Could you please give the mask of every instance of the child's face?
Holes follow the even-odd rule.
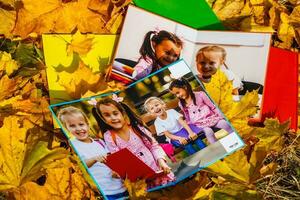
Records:
[[[201,52],[197,57],[197,69],[199,73],[199,77],[202,81],[207,82],[209,82],[211,78],[211,76],[215,74],[217,70],[223,63],[222,53],[221,52],[207,51],[203,51],[205,52]]]
[[[163,40],[162,42],[158,44],[154,44],[154,48],[156,57],[160,66],[162,66],[162,67],[170,64],[177,60],[179,60],[178,59],[180,55],[181,47],[176,45],[176,44],[169,40]]]
[[[106,104],[108,105],[102,104],[99,107],[99,109],[103,117],[105,122],[114,129],[119,129],[123,128],[126,123],[125,119],[122,113],[115,105],[111,104]]]
[[[77,113],[75,114],[69,115],[65,117],[65,125],[68,131],[73,135],[79,140],[84,141],[89,138],[89,126],[86,122],[84,116],[81,115],[83,114]]]
[[[171,93],[177,97],[177,98],[181,99],[186,100],[189,96],[186,90],[187,89],[181,88],[173,87],[171,91]]]
[[[159,100],[155,100],[155,99],[147,103],[146,107],[150,114],[152,114],[156,116],[160,116],[165,113],[165,107]]]

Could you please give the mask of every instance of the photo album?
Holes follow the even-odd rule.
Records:
[[[260,115],[261,105],[267,68],[271,37],[271,33],[254,33],[223,31],[204,31],[191,28],[133,6],[129,6],[120,38],[110,72],[110,79],[119,81],[127,85],[129,85],[142,78],[179,59],[184,59],[186,63],[190,66],[192,71],[204,84],[209,83],[212,77],[216,73],[218,69],[225,74],[228,80],[232,82],[233,89],[232,94],[235,101],[239,101],[244,94],[248,91],[258,90],[259,97],[257,117]],[[143,24],[143,26],[136,28],[136,24]],[[131,30],[135,30],[133,35]]]
[[[248,118],[258,118],[264,115],[263,111],[281,108],[269,100],[274,98],[266,95],[266,89],[276,90],[277,85],[270,81],[276,72],[273,65],[277,58],[273,48],[270,55],[271,33],[251,33],[243,32],[198,30],[152,13],[129,4],[120,36],[112,35],[75,34],[71,35],[43,35],[43,41],[51,102],[50,109],[57,125],[62,129],[70,144],[105,200],[128,198],[128,192],[123,181],[128,180],[132,182],[143,179],[146,183],[148,192],[154,191],[173,186],[190,177],[199,171],[243,147],[244,143],[232,125],[204,88],[220,73],[232,84],[232,90],[228,90],[234,102],[239,102],[248,92],[257,91],[259,98],[256,115]],[[263,105],[263,101],[268,102],[268,107]]]
[[[69,140],[71,145],[79,157],[101,192],[105,196],[120,194],[126,190],[122,182],[127,178],[132,181],[145,178],[149,192],[172,186],[189,177],[200,170],[242,147],[244,143],[224,115],[209,97],[198,78],[194,75],[186,62],[181,59],[171,64],[166,66],[130,85],[122,91],[56,104],[50,106],[53,115]]]

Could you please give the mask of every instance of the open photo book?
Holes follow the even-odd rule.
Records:
[[[125,85],[129,85],[142,78],[180,59],[184,59],[191,68],[192,72],[202,81],[204,85],[210,82],[219,68],[225,74],[227,79],[232,82],[232,92],[234,101],[240,101],[246,93],[257,90],[259,95],[258,110],[256,115],[252,116],[253,121],[263,121],[267,117],[277,118],[282,122],[287,120],[291,120],[291,129],[297,129],[297,87],[298,77],[297,54],[274,48],[270,48],[271,44],[271,33],[264,33],[229,31],[220,31],[198,30],[200,28],[183,17],[177,17],[167,12],[162,17],[156,14],[161,14],[162,10],[175,10],[181,12],[179,7],[166,8],[164,1],[154,1],[158,4],[161,4],[161,8],[154,9],[144,1],[136,1],[138,8],[130,4],[125,20],[110,72],[110,78],[121,82]],[[284,76],[277,75],[281,73],[291,75],[288,81]],[[183,24],[170,20],[171,19],[182,22]],[[285,102],[288,100],[290,103],[288,107]],[[284,95],[278,95],[279,91],[284,93]],[[269,101],[275,98],[279,101]],[[287,85],[293,85],[289,89]]]
[[[105,198],[117,194],[124,193],[126,189],[123,183],[126,178],[132,181],[144,178],[149,192],[172,186],[191,176],[197,172],[230,154],[244,146],[243,141],[221,111],[209,97],[197,76],[194,76],[185,60],[181,59],[168,65],[130,85],[124,90],[116,93],[110,93],[52,105],[50,109],[54,117],[68,139],[71,145],[102,194]]]

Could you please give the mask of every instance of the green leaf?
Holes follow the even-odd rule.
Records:
[[[14,52],[13,58],[19,62],[22,67],[24,66],[29,67],[34,67],[38,62],[39,61],[35,58],[39,56],[37,55],[33,44],[31,43],[26,44],[20,42],[16,49],[15,54]]]

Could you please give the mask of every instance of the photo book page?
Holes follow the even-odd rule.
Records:
[[[259,98],[257,106],[258,110],[253,118],[261,116],[262,102],[270,48],[271,33],[255,33],[224,31],[207,31],[194,29],[136,7],[130,5],[125,19],[124,24],[120,38],[109,75],[110,79],[122,82],[123,84],[127,86],[144,77],[180,59],[184,59],[191,68],[192,72],[205,84],[210,82],[218,70],[225,74],[227,80],[232,82],[232,93],[234,101],[239,102],[246,93],[257,90]],[[134,34],[131,33],[134,29]]]

